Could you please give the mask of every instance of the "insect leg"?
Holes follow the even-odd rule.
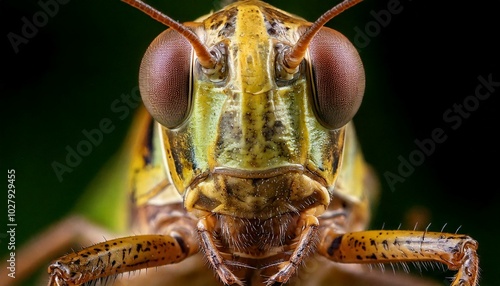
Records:
[[[312,214],[304,213],[301,218],[302,225],[299,225],[299,229],[302,229],[299,238],[296,249],[295,249],[290,258],[289,261],[284,262],[280,267],[279,272],[274,275],[267,280],[267,285],[273,285],[276,283],[286,283],[301,265],[301,263],[303,260],[309,253],[312,249],[315,242],[317,231],[319,224],[318,218]]]
[[[195,237],[191,233],[177,232],[173,231],[168,235],[141,235],[119,238],[100,243],[71,254],[62,257],[55,261],[50,265],[48,270],[50,277],[49,285],[79,285],[94,280],[121,273],[147,268],[177,263],[198,252],[198,244]]]
[[[421,261],[433,261],[445,264],[451,270],[459,270],[451,285],[454,286],[463,285],[477,286],[479,272],[477,251],[478,243],[470,237],[465,235],[436,232],[418,231],[387,231],[383,230],[355,232],[343,234],[336,233],[331,229],[324,229],[321,234],[321,241],[317,252],[335,262],[348,263],[383,263]]]
[[[68,250],[67,249],[75,245],[80,245],[87,244],[91,241],[97,241],[102,240],[103,236],[108,237],[112,235],[111,233],[80,216],[72,215],[60,221],[32,239],[16,253],[16,260],[24,262],[16,265],[16,279],[3,279],[2,285],[6,286],[18,283],[22,283],[22,280],[27,279],[31,276],[39,269],[41,265],[44,265],[54,257],[60,255]],[[0,266],[0,277],[7,277],[7,273],[8,265],[3,262]],[[6,259],[1,261],[5,262]]]
[[[212,232],[214,224],[215,216],[208,215],[200,219],[198,223],[198,231],[201,242],[202,247],[208,260],[214,268],[224,284],[227,285],[231,285],[235,284],[243,286],[243,284],[240,279],[235,276],[230,269],[227,268],[224,264],[224,260],[223,258],[217,249],[215,242],[212,236]]]

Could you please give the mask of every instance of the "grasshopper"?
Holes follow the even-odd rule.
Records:
[[[365,85],[363,65],[355,48],[341,33],[323,26],[332,18],[361,1],[345,0],[311,23],[258,0],[242,0],[190,23],[180,24],[139,0],[122,0],[170,27],[156,38],[145,53],[140,69],[139,83],[145,109],[140,111],[126,148],[131,150],[129,188],[131,235],[111,239],[62,256],[48,265],[49,285],[79,285],[143,269],[163,266],[155,272],[117,280],[126,285],[177,285],[181,284],[220,285],[277,285],[281,284],[332,285],[432,285],[432,282],[399,275],[393,277],[373,275],[362,268],[362,264],[385,264],[415,262],[438,262],[457,272],[450,285],[477,285],[479,276],[478,242],[466,235],[440,232],[392,230],[366,230],[378,189],[376,177],[363,158],[352,121],[362,101]],[[74,218],[62,222],[44,239],[73,240],[77,233],[95,239],[106,232],[83,220]]]

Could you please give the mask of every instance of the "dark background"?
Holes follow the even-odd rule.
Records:
[[[351,39],[359,51],[366,69],[367,87],[362,107],[354,119],[365,155],[380,176],[383,192],[372,228],[397,228],[401,222],[405,228],[413,228],[415,219],[419,221],[418,228],[424,228],[431,222],[429,230],[438,231],[446,224],[445,231],[468,234],[479,241],[483,286],[495,285],[500,280],[495,261],[500,255],[494,235],[497,231],[500,205],[496,179],[498,168],[498,149],[493,136],[498,130],[494,117],[499,87],[486,100],[478,100],[478,104],[455,130],[442,116],[453,106],[473,99],[479,75],[500,82],[499,45],[496,41],[499,25],[492,1],[482,1],[446,4],[433,1],[364,1],[331,21],[328,26],[338,30]],[[142,55],[153,38],[164,30],[163,26],[120,1],[72,0],[58,6],[58,11],[51,16],[15,52],[7,36],[10,32],[22,36],[23,16],[33,24],[33,16],[43,10],[37,1],[0,1],[1,34],[2,39],[0,88],[1,102],[0,172],[16,169],[16,242],[18,246],[70,211],[87,185],[105,163],[118,150],[133,116],[120,119],[110,105],[124,94],[131,94],[137,85],[138,68]],[[83,139],[82,130],[96,129],[103,118],[109,118],[116,128],[70,173],[66,173],[60,183],[51,166],[53,161],[64,163],[67,145],[74,147]],[[413,141],[430,139],[435,128],[442,129],[447,138],[445,142],[435,144],[435,149],[401,182],[395,184],[393,192],[383,175],[387,172],[398,175],[399,158],[407,159],[418,148]],[[217,7],[218,2],[189,0],[168,2],[156,0],[148,3],[180,21],[189,21]],[[338,2],[319,0],[297,1],[270,1],[275,6],[313,20]],[[6,225],[6,190],[0,203],[0,230]],[[0,253],[3,257],[7,250],[2,239]],[[361,39],[360,30],[367,36]]]

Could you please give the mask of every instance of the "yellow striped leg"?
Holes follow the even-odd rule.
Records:
[[[337,234],[331,229],[327,229],[322,232],[321,241],[318,252],[333,261],[344,263],[384,263],[422,261],[433,261],[443,263],[451,270],[459,270],[451,285],[456,286],[476,286],[479,275],[477,249],[478,243],[470,237],[465,235],[436,232],[416,231],[392,231],[380,230],[355,232],[343,234]]]
[[[49,286],[56,285],[60,286],[65,285],[78,285],[101,278],[122,273],[141,269],[169,264],[178,263],[198,251],[198,244],[196,240],[192,241],[189,237],[185,237],[173,232],[172,235],[142,235],[120,238],[111,240],[91,246],[80,251],[66,255],[55,261],[50,265],[48,270],[50,275]]]

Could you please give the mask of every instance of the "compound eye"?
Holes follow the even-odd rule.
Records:
[[[142,60],[140,68],[139,83],[141,95],[146,108],[156,121],[168,128],[175,128],[185,121],[189,113],[191,97],[190,91],[191,81],[191,66],[192,46],[182,35],[171,29],[167,29],[156,38],[151,44],[147,50]]]
[[[319,121],[326,127],[330,129],[336,129],[340,128],[349,122],[354,116],[358,110],[363,97],[365,86],[365,80],[364,69],[358,53],[355,48],[348,39],[338,32],[330,28],[322,27],[314,37],[309,46],[309,51],[315,89],[314,101],[315,107],[315,111]]]

